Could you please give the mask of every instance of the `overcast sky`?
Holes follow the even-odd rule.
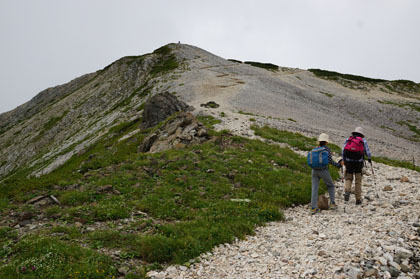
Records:
[[[79,76],[102,68],[123,56],[148,53],[165,44],[179,41],[197,46],[222,57],[273,63],[281,66],[303,68],[318,68],[383,79],[407,79],[420,82],[420,0],[275,0],[271,1],[221,0],[204,1],[196,0],[136,0],[60,0],[0,0],[0,114],[28,101],[43,89],[65,83]]]

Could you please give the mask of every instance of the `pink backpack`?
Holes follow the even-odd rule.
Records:
[[[354,157],[357,157],[362,158],[364,153],[364,143],[363,138],[359,137],[355,137],[351,136],[347,141],[347,142],[344,148],[347,157],[357,159]]]

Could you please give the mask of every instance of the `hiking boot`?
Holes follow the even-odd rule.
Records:
[[[331,203],[329,207],[330,210],[337,210],[338,207],[337,207],[336,203]]]
[[[362,201],[360,200],[356,200],[356,205],[361,205],[362,203]]]
[[[347,191],[344,195],[344,199],[345,201],[349,201],[350,195],[349,191],[348,193]]]
[[[312,208],[311,210],[311,214],[314,215],[320,212],[321,210],[318,208]]]

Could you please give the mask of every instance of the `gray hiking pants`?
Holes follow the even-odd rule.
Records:
[[[312,208],[317,208],[318,198],[319,182],[321,178],[322,178],[326,185],[329,193],[331,203],[335,203],[335,186],[329,173],[328,170],[318,170],[312,169],[312,189],[311,202]]]

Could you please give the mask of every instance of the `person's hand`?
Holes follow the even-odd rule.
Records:
[[[344,162],[342,158],[341,160],[340,158],[339,163],[341,166],[344,166]]]

